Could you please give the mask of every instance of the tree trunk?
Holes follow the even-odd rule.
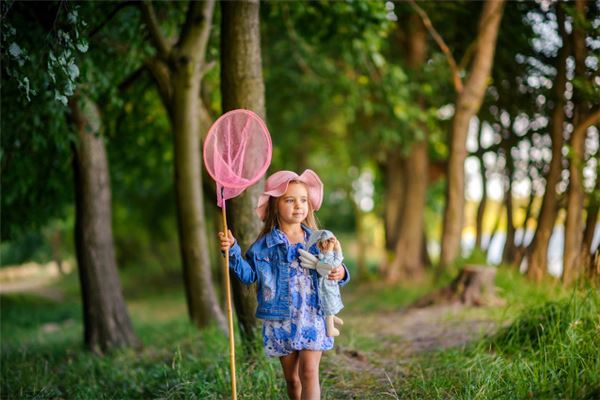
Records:
[[[404,186],[404,175],[403,171],[404,167],[399,151],[395,149],[386,152],[386,161],[383,168],[386,189],[384,199],[384,214],[386,258],[383,270],[387,269],[388,264],[392,259],[396,244],[398,239],[400,220],[400,213],[403,208],[404,194],[406,193]]]
[[[527,251],[527,244],[526,242],[528,226],[528,222],[530,218],[533,207],[533,203],[536,197],[536,193],[533,189],[533,181],[534,180],[530,179],[531,183],[531,190],[527,206],[526,207],[525,214],[522,226],[522,231],[523,231],[521,239],[517,247],[516,246],[515,259],[513,264],[513,268],[519,270]]]
[[[564,12],[561,6],[557,3],[557,20],[559,29],[563,42],[563,46],[559,51],[557,62],[557,74],[554,81],[555,89],[554,107],[550,126],[552,145],[552,158],[546,180],[546,186],[538,219],[538,223],[534,237],[530,245],[527,258],[527,275],[529,279],[539,282],[546,273],[547,269],[547,262],[548,246],[553,230],[557,213],[557,205],[556,186],[559,182],[562,167],[563,125],[565,118],[564,110],[565,100],[564,95],[566,84],[566,60],[568,55],[567,42],[567,37],[564,26]]]
[[[466,141],[470,120],[479,111],[492,68],[498,30],[503,13],[504,0],[487,0],[484,5],[480,19],[477,49],[470,72],[463,89],[458,95],[456,102],[456,110],[453,120],[450,138],[446,194],[446,205],[444,215],[440,263],[442,267],[450,265],[460,254],[461,238],[464,215],[464,162],[467,154]]]
[[[74,96],[69,103],[71,118],[76,130],[78,141],[74,149],[73,168],[74,166],[76,216],[75,221],[75,241],[83,307],[85,345],[95,353],[101,354],[115,347],[137,347],[142,345],[133,330],[124,299],[118,275],[113,241],[110,179],[104,141],[101,135],[101,118],[96,104],[86,97]]]
[[[506,264],[512,264],[515,259],[516,250],[515,241],[515,229],[513,217],[514,214],[513,209],[512,186],[514,168],[513,159],[511,153],[511,147],[510,138],[506,137],[503,139],[506,164],[505,170],[506,176],[506,184],[504,197],[504,201],[506,209],[506,239],[503,251],[502,262]]]
[[[582,265],[588,272],[588,277],[592,276],[592,255],[596,252],[592,249],[594,233],[598,222],[598,214],[600,207],[600,168],[597,168],[595,188],[589,196],[589,201],[587,209],[587,215],[581,250],[581,257]]]
[[[426,295],[417,300],[407,307],[408,309],[415,308],[420,308],[442,304],[459,304],[467,306],[486,306],[503,304],[502,300],[496,297],[495,286],[496,268],[485,266],[470,265],[463,268],[455,279],[447,286]]]
[[[583,180],[584,150],[587,127],[580,129],[579,124],[583,122],[588,112],[588,103],[579,95],[579,90],[576,85],[574,90],[575,116],[573,122],[575,128],[571,134],[569,158],[569,182],[567,198],[563,260],[563,284],[568,285],[577,280],[582,271],[580,257],[583,238],[583,205],[584,195]],[[585,69],[586,48],[585,41],[585,32],[575,23],[572,34],[575,65],[575,78],[586,79]],[[575,5],[577,15],[585,21],[585,2],[581,0],[576,0]]]
[[[213,0],[202,3],[191,2],[187,13],[186,20],[178,43],[171,50],[172,107],[174,138],[175,172],[175,184],[177,203],[178,228],[180,240],[180,249],[189,315],[192,321],[199,327],[205,327],[215,320],[224,331],[226,323],[215,293],[210,266],[205,210],[201,187],[202,172],[199,123],[200,119],[198,114],[202,73],[205,63],[206,47],[211,24],[214,6]]]
[[[502,212],[504,207],[505,206],[501,203],[497,212],[496,217],[494,224],[490,233],[489,239],[486,245],[486,258],[489,258],[490,256],[491,245],[493,241],[499,230],[502,217]]]
[[[252,110],[265,120],[265,92],[262,69],[260,33],[259,4],[258,0],[221,2],[222,17],[221,26],[221,87],[223,112],[239,108]],[[240,196],[228,202],[228,221],[242,249],[247,249],[256,239],[260,231],[262,224],[255,214],[255,210],[258,199],[263,190],[264,178],[249,188]],[[254,341],[257,322],[255,315],[257,301],[255,285],[247,286],[232,277],[233,295],[241,332],[246,344]]]
[[[480,167],[480,173],[482,181],[482,197],[477,209],[476,220],[476,235],[475,248],[482,250],[483,224],[485,212],[485,208],[487,203],[487,178],[486,169],[483,156],[484,152],[482,146],[483,124],[480,120],[478,139],[478,147],[477,156]]]
[[[422,252],[424,225],[424,217],[427,183],[427,144],[424,140],[413,144],[411,152],[405,166],[405,194],[403,204],[401,223],[399,227],[398,240],[395,246],[395,255],[387,270],[386,281],[393,283],[397,282],[401,279],[410,280],[420,279],[424,273],[424,266]]]
[[[390,223],[394,227],[390,239],[396,241],[389,243],[393,248],[392,260],[387,267],[385,277],[387,282],[394,283],[402,279],[411,280],[420,279],[424,274],[423,244],[424,230],[424,216],[428,178],[428,169],[427,138],[423,137],[412,144],[408,157],[402,161],[403,167],[401,171],[403,176],[400,181],[394,183],[394,193],[403,197],[390,217],[394,218]],[[413,13],[410,17],[405,37],[407,37],[405,50],[408,67],[413,72],[419,70],[427,59],[427,32],[421,20],[417,14]],[[423,109],[425,106],[422,99],[417,99]],[[394,207],[392,203],[387,207]],[[422,126],[424,132],[426,127]],[[392,189],[388,185],[388,190]]]

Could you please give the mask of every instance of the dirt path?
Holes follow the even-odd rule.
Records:
[[[410,375],[410,363],[413,356],[425,352],[460,346],[496,331],[500,327],[496,320],[471,317],[467,317],[460,306],[435,306],[403,312],[377,312],[366,315],[345,314],[344,334],[349,335],[336,343],[336,352],[326,359],[325,363],[333,366],[336,375],[344,377],[343,384],[331,389],[330,398],[354,398],[358,399],[377,398],[398,398],[393,382],[399,377]]]

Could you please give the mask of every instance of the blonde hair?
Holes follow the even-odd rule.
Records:
[[[272,197],[272,195],[269,199],[266,212],[266,216],[263,227],[257,239],[260,239],[272,230],[279,224],[277,212],[277,203],[281,197]],[[318,230],[318,222],[311,204],[309,200],[308,205],[308,213],[306,219],[302,223],[308,227],[313,230]],[[302,184],[306,187],[304,183],[296,180],[292,180],[288,183]]]

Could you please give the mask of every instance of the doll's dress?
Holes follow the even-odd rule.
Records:
[[[314,350],[321,351],[333,349],[333,338],[327,336],[325,320],[318,301],[317,290],[314,286],[309,269],[301,267],[298,257],[298,249],[304,249],[306,244],[302,243],[291,245],[283,232],[275,228],[275,234],[280,236],[285,242],[288,260],[290,262],[289,272],[290,304],[291,318],[284,320],[263,320],[263,342],[266,355],[273,357],[281,357],[298,350]]]
[[[338,281],[331,280],[319,275],[319,293],[322,307],[322,311],[325,316],[334,315],[338,314],[342,310],[343,306]],[[337,266],[341,264],[343,257],[339,253],[331,251],[320,253],[318,258],[320,262],[334,266]]]

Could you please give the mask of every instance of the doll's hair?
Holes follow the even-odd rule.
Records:
[[[279,226],[277,211],[277,204],[279,200],[282,196],[276,197],[271,196],[269,199],[267,208],[266,212],[266,216],[263,227],[258,237],[259,238],[264,236],[271,231],[274,227]],[[314,211],[310,202],[306,202],[308,203],[308,213],[306,219],[302,223],[308,227],[313,230],[318,230],[318,221],[315,215],[314,216]],[[307,186],[302,182],[293,180],[288,183],[293,184],[301,184]]]

